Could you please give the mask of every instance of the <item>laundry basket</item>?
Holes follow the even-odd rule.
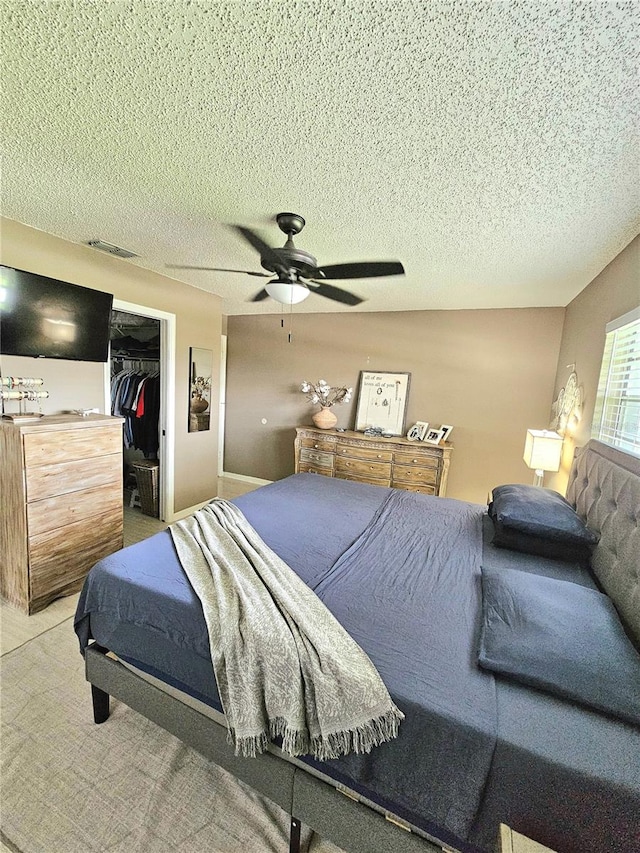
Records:
[[[157,460],[141,460],[132,463],[135,472],[140,502],[140,508],[143,514],[154,517],[159,517],[159,498],[158,494],[159,464]]]

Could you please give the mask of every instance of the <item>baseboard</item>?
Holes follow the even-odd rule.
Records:
[[[193,514],[200,509],[210,503],[211,499],[209,499],[195,505],[173,513],[170,519],[165,519],[166,523],[169,524],[187,517]]]
[[[227,472],[226,471],[219,475],[220,478],[230,479],[252,484],[258,486],[267,485],[273,482],[273,481],[238,474]]]
[[[250,491],[254,488],[270,484],[272,481],[233,473],[225,472],[219,476],[218,480],[228,480],[239,484],[243,484],[250,488],[243,489],[242,491]],[[180,520],[189,516],[208,504],[212,498],[192,506],[173,513],[170,519],[165,519],[167,524]],[[232,493],[231,497],[238,496]]]

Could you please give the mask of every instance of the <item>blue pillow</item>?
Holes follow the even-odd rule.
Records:
[[[557,559],[587,562],[599,537],[589,529],[565,498],[555,491],[522,484],[501,485],[493,490],[493,499],[489,506],[489,515],[493,521],[494,531],[493,545]]]
[[[478,661],[481,667],[634,724],[640,727],[640,656],[627,636],[611,600],[599,592],[574,583],[511,569],[490,569],[482,568],[482,623]]]

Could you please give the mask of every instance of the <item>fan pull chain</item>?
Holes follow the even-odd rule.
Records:
[[[289,329],[287,334],[288,338],[288,343],[292,343],[292,326],[293,306],[293,302],[289,302]],[[285,304],[284,301],[281,305],[281,313],[280,324],[282,329],[286,328],[285,327],[285,319],[284,312]]]

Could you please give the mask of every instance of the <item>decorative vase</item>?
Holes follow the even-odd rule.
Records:
[[[313,414],[312,419],[317,428],[324,429],[332,429],[336,424],[338,419],[330,407],[322,407],[319,412]]]
[[[207,409],[209,404],[206,400],[201,397],[193,397],[190,408],[191,412],[198,414],[203,413]]]

